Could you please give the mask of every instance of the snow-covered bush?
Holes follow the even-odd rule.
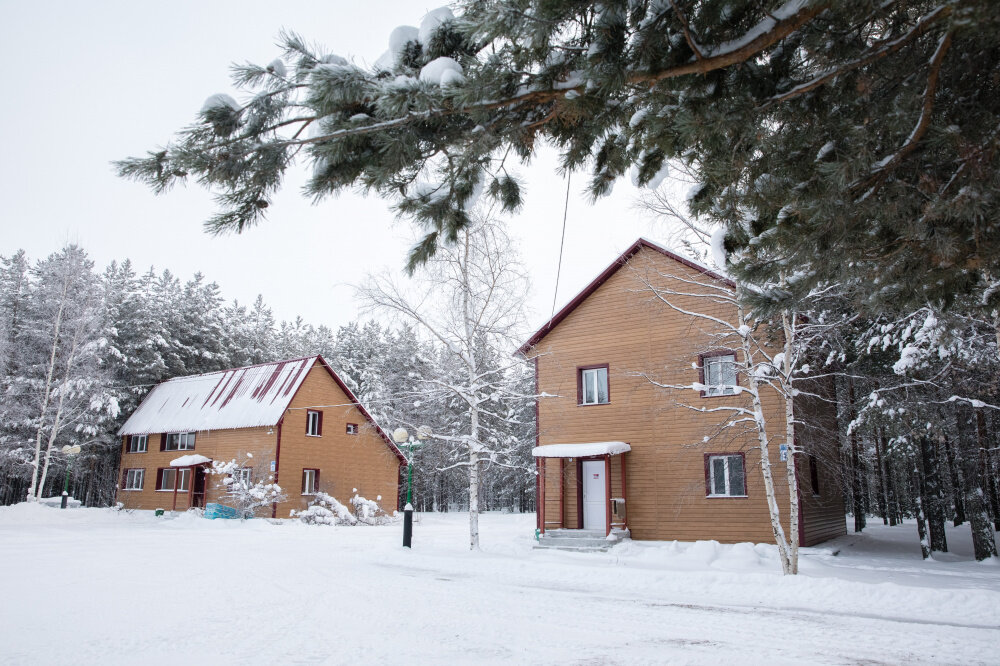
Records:
[[[367,525],[382,525],[392,523],[399,519],[396,512],[390,515],[385,512],[376,501],[369,500],[357,494],[355,488],[355,495],[351,498],[350,502],[354,509],[356,519],[359,523]],[[380,495],[375,499],[381,501]]]
[[[355,488],[355,495],[348,501],[354,508],[354,514],[349,508],[327,493],[320,492],[316,493],[308,508],[302,511],[291,510],[290,517],[297,518],[307,524],[334,525],[382,525],[394,522],[399,519],[395,511],[390,515],[383,510],[376,501],[369,500],[357,494]],[[381,495],[376,498],[381,501]]]
[[[355,525],[358,521],[351,513],[349,509],[327,493],[317,492],[307,509],[300,511],[292,510],[289,516],[293,518],[297,517],[303,522],[307,524],[332,525]]]
[[[252,518],[257,510],[285,500],[286,496],[279,485],[273,482],[273,476],[262,469],[254,466],[252,454],[248,452],[240,462],[235,459],[228,462],[214,461],[212,465],[211,474],[222,476],[220,484],[227,490],[220,499],[220,503],[235,508],[243,519]]]

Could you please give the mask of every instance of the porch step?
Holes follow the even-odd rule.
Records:
[[[581,552],[605,552],[620,541],[608,541],[603,530],[579,530],[557,529],[555,530],[547,530],[539,539],[535,547],[539,549],[554,549]]]

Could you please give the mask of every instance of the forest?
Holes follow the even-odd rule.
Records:
[[[250,306],[226,300],[215,283],[199,273],[184,282],[168,270],[138,272],[127,258],[98,270],[82,248],[70,245],[43,259],[33,261],[22,252],[0,258],[0,481],[0,504],[23,502],[32,484],[32,458],[38,444],[44,476],[35,496],[44,497],[60,494],[68,474],[70,494],[92,507],[114,504],[121,447],[115,432],[153,386],[169,378],[316,354],[325,357],[381,425],[390,431],[400,425],[443,429],[466,417],[450,399],[428,400],[420,382],[449,366],[441,345],[422,337],[409,325],[386,326],[373,320],[352,322],[335,330],[297,320],[278,322],[260,296]],[[529,449],[533,444],[533,410],[522,405],[518,417],[490,424],[495,435],[521,444],[513,453],[520,463],[484,464],[480,503],[487,510],[533,511],[534,481]],[[424,446],[413,453],[416,509],[446,511],[468,507],[468,484],[464,467],[453,465],[453,451],[443,446]],[[512,382],[531,385],[526,369],[503,358]],[[63,455],[63,446],[81,446],[78,455]]]

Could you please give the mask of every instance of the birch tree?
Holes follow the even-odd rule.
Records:
[[[511,241],[496,221],[482,217],[472,225],[459,231],[452,244],[442,248],[432,261],[419,270],[412,284],[402,286],[388,274],[369,278],[357,291],[371,310],[402,317],[441,345],[441,359],[432,376],[413,378],[412,395],[427,403],[455,402],[461,405],[461,419],[432,426],[429,446],[443,446],[453,452],[452,465],[465,468],[468,473],[470,549],[479,549],[479,503],[482,465],[506,465],[517,444],[509,440],[502,429],[490,427],[490,420],[503,421],[513,417],[512,401],[533,399],[533,395],[522,395],[519,384],[511,381],[509,370],[521,361],[511,356],[523,325],[523,304],[528,282],[511,247]]]

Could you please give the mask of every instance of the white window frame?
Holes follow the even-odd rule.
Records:
[[[195,449],[196,432],[181,432],[179,433],[168,433],[165,448],[166,451],[190,451]],[[171,447],[172,441],[176,447]]]
[[[580,370],[581,393],[580,395],[581,405],[588,405],[609,404],[608,367],[599,367],[597,368],[588,368]],[[600,401],[600,387],[601,373],[603,373],[604,394],[605,400]],[[588,388],[592,386],[593,392],[593,401],[588,400]]]
[[[126,470],[126,478],[123,490],[128,491],[142,491],[144,482],[144,468],[130,468]]]
[[[739,454],[708,455],[709,479],[709,485],[710,491],[707,497],[747,497],[746,492],[746,473],[745,460],[743,456]],[[742,492],[738,494],[734,494],[731,486],[730,467],[732,459],[739,459],[742,470],[743,484]],[[715,460],[723,460],[724,487],[725,493],[720,493],[716,492],[716,467],[714,463]]]
[[[307,468],[303,470],[303,485],[305,488],[301,495],[315,495],[318,491],[316,480],[316,468]],[[306,479],[310,480],[308,484],[304,483]],[[311,486],[312,490],[308,490]]]
[[[321,436],[320,426],[321,420],[321,412],[317,410],[307,410],[307,419],[306,436],[319,437]]]
[[[176,482],[177,493],[188,492],[188,488],[190,481],[190,468],[181,468],[169,467],[164,469],[160,479],[161,487],[157,492],[174,492],[174,486]],[[168,485],[164,482],[167,472],[181,475],[179,480],[175,480],[175,482]]]
[[[712,397],[727,395],[734,395],[736,392],[735,388],[738,384],[736,369],[736,353],[728,353],[704,357],[703,362],[705,386],[705,396]],[[729,377],[722,377],[722,368],[727,365],[732,369]],[[713,383],[713,381],[725,381],[729,379],[732,383]],[[719,365],[719,369],[712,369]]]
[[[129,438],[128,449],[127,453],[144,453],[148,452],[148,435],[131,435]]]
[[[229,485],[228,490],[229,493],[236,493],[243,483],[247,489],[252,485],[252,468],[238,468],[230,474],[232,481]]]
[[[358,424],[352,423],[346,423],[346,434],[353,435],[357,435],[359,431],[359,427]]]

